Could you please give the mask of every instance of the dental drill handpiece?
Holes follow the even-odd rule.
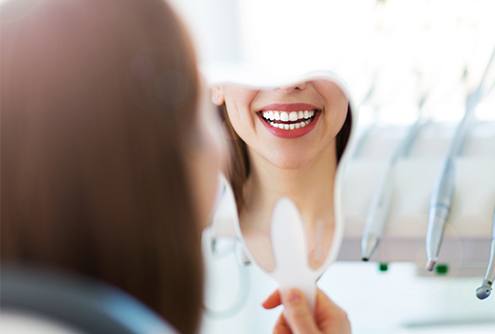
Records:
[[[433,270],[438,260],[446,224],[449,218],[455,190],[455,157],[461,152],[464,141],[470,125],[474,109],[476,104],[472,94],[468,99],[465,115],[456,129],[455,133],[442,167],[441,173],[433,190],[430,202],[428,227],[426,239],[426,247],[427,263],[426,268],[429,272]]]
[[[482,300],[487,298],[491,294],[492,286],[495,280],[495,209],[493,213],[492,224],[492,237],[490,251],[488,266],[481,286],[476,290],[476,294],[478,298]]]
[[[392,174],[396,164],[400,158],[408,155],[417,135],[424,123],[420,114],[417,120],[409,129],[406,135],[402,140],[389,161],[380,181],[379,186],[372,200],[369,212],[367,218],[365,228],[361,242],[361,257],[363,261],[368,261],[375,251],[383,235],[389,212],[393,189],[393,179]],[[420,111],[424,103],[424,97],[420,104]]]
[[[466,108],[463,118],[457,127],[446,157],[443,164],[441,173],[434,188],[430,202],[428,227],[426,239],[427,270],[432,271],[437,263],[443,238],[445,227],[448,220],[453,199],[454,194],[455,172],[455,167],[454,160],[461,150],[465,140],[466,135],[473,119],[474,111],[482,96],[485,81],[487,73],[495,57],[495,49],[494,49],[477,88],[473,92],[469,94],[466,100]]]
[[[426,238],[426,252],[428,261],[427,266],[427,271],[432,271],[438,259],[443,237],[444,230],[449,216],[454,190],[454,180],[455,176],[454,171],[454,157],[448,157],[444,163],[441,176],[435,187],[430,203],[428,230]]]

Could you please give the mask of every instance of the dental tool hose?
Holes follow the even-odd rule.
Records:
[[[419,114],[416,121],[409,129],[406,135],[397,147],[389,161],[380,181],[378,190],[372,200],[363,235],[361,242],[361,257],[363,261],[368,261],[375,251],[382,237],[388,217],[393,188],[393,179],[392,174],[395,166],[399,159],[408,155],[414,142],[416,137],[424,123],[422,115],[423,107],[426,99],[424,95],[419,102]]]
[[[376,125],[378,117],[376,108],[374,108],[374,120],[372,124],[367,127],[359,138],[354,148],[353,157],[356,158],[360,157],[366,142],[371,132],[372,132]],[[370,101],[375,93],[376,85],[376,78],[375,78],[369,88],[366,94],[362,100],[359,104],[359,106],[363,106]]]
[[[464,115],[455,132],[442,167],[441,173],[434,188],[430,202],[428,227],[426,239],[426,245],[427,263],[426,268],[429,272],[433,270],[438,260],[446,224],[448,220],[453,199],[455,178],[455,158],[461,152],[466,135],[474,117],[474,110],[481,99],[484,92],[483,89],[487,74],[495,57],[495,48],[492,53],[478,86],[473,92],[468,95],[466,102],[466,107]]]
[[[495,280],[495,209],[493,213],[492,224],[492,237],[490,251],[489,260],[486,272],[481,286],[476,290],[476,294],[478,298],[482,300],[487,298],[491,294],[492,286]]]

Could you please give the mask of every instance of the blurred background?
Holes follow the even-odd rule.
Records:
[[[351,91],[356,103],[362,100],[373,83],[376,87],[374,101],[391,121],[406,122],[414,117],[407,103],[415,104],[418,92],[430,91],[432,104],[441,102],[443,106],[435,111],[435,119],[456,119],[463,112],[465,88],[476,86],[495,45],[495,22],[492,17],[495,6],[492,0],[419,0],[415,1],[369,0],[336,1],[314,0],[299,1],[293,0],[174,0],[179,10],[187,20],[198,46],[203,69],[220,69],[239,64],[248,64],[262,68],[278,67],[289,68],[330,69],[343,77]],[[481,105],[477,112],[481,117],[493,118],[493,112]],[[403,110],[399,115],[397,107]],[[486,98],[485,105],[491,102]]]
[[[349,1],[313,0],[296,1],[284,0],[173,0],[175,5],[185,18],[198,44],[202,68],[207,74],[245,64],[265,68],[332,69],[344,79],[363,120],[378,118],[384,123],[407,124],[416,118],[418,99],[428,93],[427,113],[432,119],[444,122],[454,122],[463,116],[467,92],[476,87],[495,46],[495,2],[491,0],[353,0]],[[348,312],[355,333],[471,333],[495,333],[495,298],[479,301],[474,292],[482,277],[418,277],[415,264],[393,263],[385,273],[374,264],[339,262],[331,267],[320,281],[320,286]],[[269,333],[280,310],[264,311],[260,304],[276,286],[266,275],[253,266],[240,266],[236,245],[229,244],[222,256],[207,257],[207,268],[209,279],[206,305],[209,310],[204,322],[203,333]],[[476,118],[485,121],[495,121],[495,93],[493,88],[476,109]],[[487,76],[488,87],[494,88],[495,74],[493,70]],[[372,98],[365,99],[372,87]]]

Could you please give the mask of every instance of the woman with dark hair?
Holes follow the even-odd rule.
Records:
[[[136,297],[165,318],[182,333],[193,333],[198,331],[203,294],[203,274],[200,244],[200,230],[207,221],[216,189],[219,149],[208,113],[198,113],[201,89],[194,51],[186,31],[169,6],[163,0],[102,0],[96,1],[25,0],[4,2],[0,9],[1,184],[1,266],[12,264],[59,270],[94,278],[118,287]]]
[[[12,0],[3,2],[0,8],[0,62],[1,264],[3,268],[13,265],[66,272],[108,283],[127,292],[149,306],[182,333],[195,333],[199,328],[203,295],[203,273],[200,244],[200,230],[208,221],[215,196],[218,171],[222,164],[222,129],[214,122],[213,113],[203,109],[208,106],[199,78],[194,50],[182,24],[164,0],[70,0]],[[305,317],[293,331],[314,329]],[[331,307],[325,307],[320,315],[328,318],[340,314]],[[280,301],[276,294],[267,301],[267,307],[275,307]],[[286,305],[288,310],[297,310],[296,303]]]

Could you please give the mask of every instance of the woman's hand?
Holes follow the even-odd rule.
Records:
[[[297,334],[351,334],[351,328],[350,323],[345,312],[333,302],[318,288],[316,302],[314,313],[312,312],[302,292],[296,289],[293,289],[281,295],[279,291],[272,293],[262,304],[265,309],[272,309],[283,304],[285,310],[279,317],[275,325],[273,333],[280,334],[288,334],[292,333]]]

